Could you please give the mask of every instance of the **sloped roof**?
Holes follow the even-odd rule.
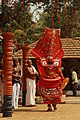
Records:
[[[64,58],[80,58],[80,38],[76,39],[68,38],[61,38],[62,46],[64,53],[63,59]],[[22,58],[22,49],[20,50],[14,54],[14,57],[17,57]],[[36,42],[29,45],[31,51],[34,47],[35,47],[38,41],[36,41]],[[31,55],[30,53],[30,57],[34,57]]]
[[[64,57],[62,58],[80,58],[80,39],[76,39],[66,38],[65,39],[61,39],[63,51],[64,51]]]

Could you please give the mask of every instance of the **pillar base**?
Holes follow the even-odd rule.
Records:
[[[4,99],[3,108],[3,117],[12,117],[12,96],[8,95],[4,95]]]
[[[23,90],[22,95],[22,106],[25,106],[26,96],[26,90]]]

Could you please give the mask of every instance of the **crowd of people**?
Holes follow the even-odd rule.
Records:
[[[35,100],[36,96],[36,82],[37,78],[39,75],[39,73],[33,65],[32,60],[30,59],[28,59],[26,63],[27,64],[26,67],[26,95],[25,102],[25,106],[30,107],[31,107],[35,106],[36,102]],[[20,89],[22,89],[21,73],[19,67],[20,67],[18,62],[16,61],[14,61],[13,64],[13,79],[12,81],[13,85],[12,89],[13,87],[12,100],[12,107],[15,109],[19,108],[18,107],[19,99]],[[78,80],[77,71],[76,73],[73,67],[70,69],[72,82],[71,81],[72,86],[73,96],[77,96],[77,92],[76,92],[78,84]],[[52,111],[51,106],[51,104],[48,104],[48,110],[46,111]],[[55,111],[57,109],[56,104],[52,104],[52,105],[54,108]],[[63,75],[62,76],[63,78]]]
[[[35,106],[35,101],[36,87],[36,78],[38,74],[37,70],[36,69],[32,64],[32,62],[29,58],[26,63],[27,64],[26,67],[26,84],[25,82],[26,86],[26,100],[25,98],[26,102],[25,100],[25,106],[31,107],[29,106]],[[20,68],[19,70],[20,66],[20,65],[18,61],[14,60],[13,63],[13,70],[12,85],[13,92],[12,95],[12,105],[13,109],[17,109],[18,107],[19,100],[20,90],[22,90],[22,81],[21,77],[22,79]]]

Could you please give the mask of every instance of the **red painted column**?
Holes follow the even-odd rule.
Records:
[[[4,33],[2,34],[3,38],[3,51],[4,61],[3,59],[4,69],[3,67],[4,71],[4,84],[3,91],[4,99],[3,102],[4,100],[3,105],[3,117],[11,117],[12,115],[12,56],[13,52],[12,48],[13,44],[13,40],[14,34],[10,32],[6,32],[8,33]]]
[[[26,46],[23,46],[22,51],[23,49],[23,75],[22,79],[23,85],[23,91],[22,102],[22,106],[25,106],[25,101],[26,99],[25,100],[26,96],[26,76],[27,78],[26,73],[26,66],[27,68],[26,62],[29,57],[29,50],[30,48]]]

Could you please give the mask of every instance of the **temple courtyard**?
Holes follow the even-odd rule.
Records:
[[[13,110],[12,117],[8,117],[4,118],[2,117],[2,113],[0,113],[0,119],[3,120],[8,120],[6,119],[11,120],[80,120],[80,104],[78,103],[69,104],[65,103],[67,104],[58,104],[57,107],[58,109],[54,112],[55,111],[49,112],[45,111],[47,110],[47,106],[44,104],[36,104],[36,106],[34,107],[25,107],[19,106],[18,110]]]
[[[1,80],[0,82],[0,120],[80,120],[80,91],[77,91],[78,96],[77,97],[73,97],[72,95],[72,91],[68,91],[67,90],[66,95],[67,96],[63,95],[63,101],[62,103],[57,105],[57,109],[55,112],[54,110],[51,112],[47,112],[47,105],[40,102],[43,101],[40,98],[40,96],[37,96],[36,106],[32,107],[24,107],[21,105],[18,106],[20,107],[16,110],[12,110],[12,117],[3,117],[3,113],[1,113]]]

